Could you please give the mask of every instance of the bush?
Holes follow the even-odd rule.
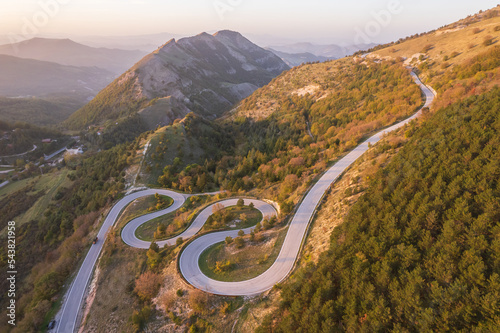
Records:
[[[235,243],[237,248],[240,249],[244,247],[245,246],[245,242],[242,237],[237,237],[237,239],[236,237],[234,241]]]
[[[490,35],[489,35],[485,37],[483,41],[483,46],[487,47],[488,46],[492,45],[494,41],[494,38]]]
[[[228,236],[225,238],[225,241],[226,245],[230,245],[233,241],[232,237]]]
[[[434,48],[434,45],[430,44],[428,44],[423,48],[422,53],[426,53],[428,52]]]
[[[174,312],[169,312],[168,315],[169,317],[175,325],[180,326],[182,323],[182,319],[176,315],[175,314]]]
[[[131,319],[133,326],[137,329],[135,330],[140,331],[142,330],[145,323],[147,322],[151,315],[151,309],[149,306],[145,306],[139,311],[134,311],[133,316],[132,314]]]
[[[208,295],[203,292],[199,290],[194,290],[190,292],[189,299],[189,304],[195,313],[205,313],[208,309]]]
[[[240,198],[237,202],[237,207],[242,208],[244,205],[244,200]]]
[[[215,272],[220,273],[226,272],[232,270],[234,264],[229,260],[225,261],[217,261],[216,263]]]
[[[162,279],[160,275],[148,271],[140,276],[135,283],[135,291],[140,298],[146,301],[150,301],[152,299],[157,295],[161,285]]]

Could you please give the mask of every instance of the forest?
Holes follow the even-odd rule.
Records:
[[[500,249],[499,234],[500,206],[497,199],[500,194],[500,121],[497,114],[500,104],[500,87],[489,92],[452,105],[435,113],[421,127],[409,130],[410,141],[387,166],[380,171],[368,190],[353,207],[342,225],[336,228],[331,237],[330,249],[322,255],[317,265],[312,264],[296,273],[293,279],[282,286],[280,309],[266,318],[258,332],[321,332],[344,331],[371,332],[406,331],[410,332],[433,331],[494,331],[500,323]]]

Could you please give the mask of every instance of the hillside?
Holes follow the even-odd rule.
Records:
[[[55,62],[61,65],[83,67],[98,67],[111,72],[116,75],[121,74],[142,58],[147,53],[143,51],[136,51],[91,47],[77,43],[69,39],[58,39],[35,38],[12,44],[0,45],[0,54],[43,61]]]
[[[43,126],[54,125],[66,119],[76,110],[85,104],[82,97],[72,95],[70,96],[53,96],[45,98],[14,98],[0,97],[0,119],[11,123],[20,122],[26,122],[34,125]]]
[[[498,205],[499,189],[497,185],[500,155],[500,124],[497,116],[500,105],[500,90],[496,88],[486,94],[475,96],[438,111],[419,128],[411,128],[411,139],[397,156],[376,175],[367,191],[351,209],[343,224],[332,232],[330,249],[321,256],[318,265],[310,264],[283,288],[282,305],[278,313],[268,317],[260,331],[287,332],[291,330],[318,331],[322,329],[356,331],[498,331],[498,297],[499,289],[498,260],[500,253],[497,239],[499,214]]]
[[[12,97],[27,96],[32,96],[43,97],[51,95],[75,95],[87,98],[92,97],[110,82],[113,76],[111,72],[95,67],[79,67],[62,65],[51,62],[26,59],[4,55],[0,55],[0,71],[2,74],[0,77],[0,96]]]
[[[222,31],[212,35],[204,33],[194,37],[172,40],[144,58],[105,89],[92,101],[73,115],[66,124],[72,128],[81,128],[86,125],[100,123],[106,120],[114,120],[136,113],[140,110],[141,117],[156,125],[169,123],[178,118],[182,118],[191,111],[209,118],[215,118],[232,107],[235,103],[251,94],[258,87],[262,86],[288,68],[282,60],[270,52],[258,47],[239,34],[231,31]],[[154,106],[161,98],[167,98],[169,103],[163,103],[159,113]]]
[[[372,63],[368,66],[357,63],[352,57],[325,63],[304,65],[284,73],[240,103],[236,109],[215,122],[217,135],[213,135],[214,129],[207,126],[201,118],[189,115],[182,121],[188,142],[180,142],[175,150],[171,143],[175,140],[153,140],[151,149],[154,153],[145,164],[151,174],[161,174],[157,181],[162,186],[195,193],[217,188],[234,192],[258,190],[279,203],[284,211],[289,211],[298,201],[308,184],[336,158],[356,146],[359,141],[372,132],[412,115],[422,103],[420,90],[413,82],[408,71],[398,63],[390,64]],[[196,142],[204,153],[188,154]],[[192,163],[198,163],[195,168]]]
[[[469,17],[416,38],[412,38],[406,41],[394,43],[368,54],[367,58],[391,60],[402,59],[406,64],[416,68],[425,82],[433,87],[441,97],[437,102],[437,107],[443,107],[453,103],[458,99],[479,94],[489,90],[495,85],[500,83],[500,77],[497,69],[500,62],[500,50],[498,44],[500,37],[500,6],[492,9]]]
[[[378,151],[394,153],[406,141],[398,154],[379,166],[379,171],[363,180],[355,177],[350,179],[351,187],[359,189],[361,183],[368,182],[368,189],[360,193],[346,214],[330,219],[337,225],[331,235],[329,250],[322,254],[317,263],[309,262],[306,254],[301,261],[303,267],[276,293],[275,310],[270,314],[261,316],[259,332],[318,331],[469,331],[498,331],[498,249],[496,233],[498,228],[498,188],[496,180],[499,171],[498,112],[500,92],[498,88],[499,49],[495,44],[498,37],[497,9],[469,17],[456,24],[376,50],[367,56],[368,61],[358,57],[359,62],[371,67],[371,61],[383,63],[397,61],[402,65],[412,65],[439,93],[433,108],[422,120],[403,130],[388,144],[379,145],[372,152]],[[328,197],[318,213],[324,223],[329,223],[324,214],[345,206],[349,201],[335,202]],[[269,303],[262,303],[255,308],[262,313]],[[350,196],[359,193],[350,188],[344,192]],[[315,244],[309,244],[306,253],[314,252]]]

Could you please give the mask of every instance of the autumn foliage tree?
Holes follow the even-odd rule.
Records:
[[[145,301],[150,301],[157,295],[161,285],[162,281],[161,275],[148,271],[139,276],[139,277],[135,282],[135,286],[134,290],[141,299]]]

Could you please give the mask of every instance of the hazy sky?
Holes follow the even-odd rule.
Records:
[[[286,38],[296,41],[335,42],[351,43],[356,40],[369,40],[373,42],[382,42],[391,41],[414,33],[427,31],[455,21],[466,16],[495,6],[499,1],[443,0],[357,0],[353,1],[341,0],[310,0],[306,1],[290,0],[139,0],[0,0],[0,34],[14,34],[20,36],[36,33],[42,34],[89,35],[136,35],[166,32],[184,35],[196,34],[202,31],[214,31],[224,29],[236,30],[245,34],[268,35]]]

